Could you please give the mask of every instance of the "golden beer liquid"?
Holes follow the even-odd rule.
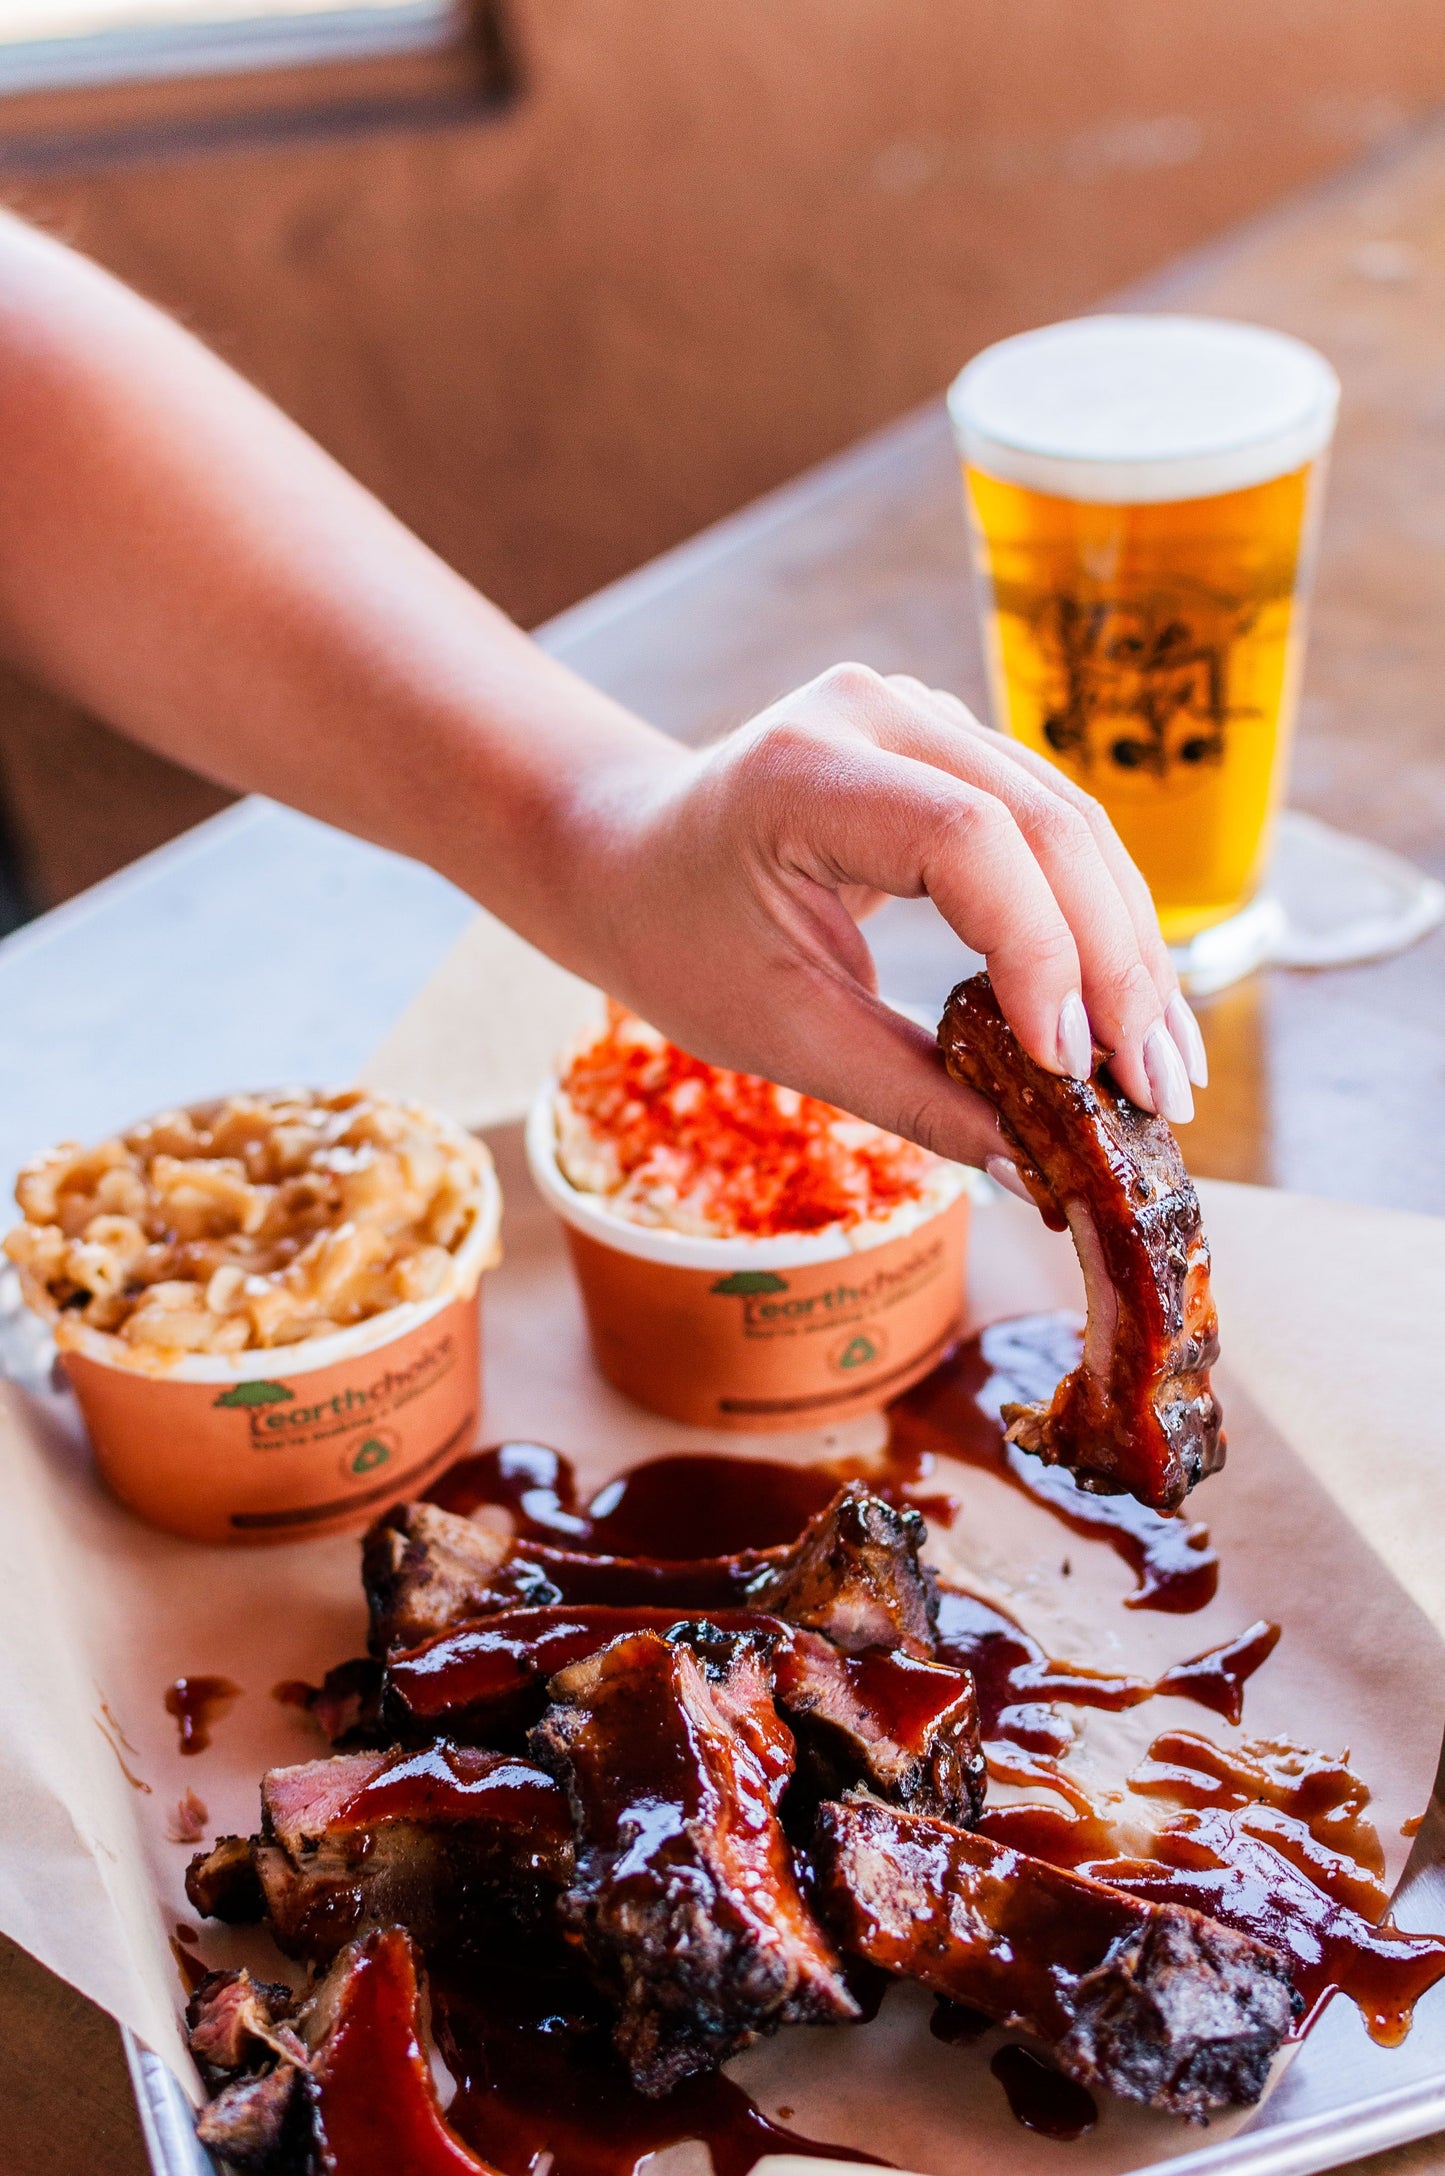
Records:
[[[1115,505],[1054,497],[965,467],[978,570],[983,581],[995,722],[1058,765],[1104,805],[1151,888],[1167,941],[1181,943],[1247,904],[1262,875],[1274,810],[1283,791],[1303,647],[1302,546],[1315,466],[1311,464],[1250,488],[1187,501]]]

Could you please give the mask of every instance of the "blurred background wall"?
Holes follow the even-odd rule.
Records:
[[[8,200],[169,307],[281,403],[452,563],[530,625],[941,388],[972,351],[999,334],[1074,311],[1396,134],[1445,98],[1445,11],[1436,0],[713,0],[508,0],[481,10],[491,95],[208,131],[174,118],[118,133],[8,125],[0,100],[0,188]],[[51,904],[220,805],[225,797],[16,683],[0,687],[0,802],[19,878],[32,904]]]

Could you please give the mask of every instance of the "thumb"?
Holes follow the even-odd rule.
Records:
[[[949,1160],[982,1166],[995,1157],[1011,1162],[1016,1152],[1002,1131],[991,1105],[948,1075],[934,1036],[845,974],[818,964],[800,962],[781,971],[796,976],[798,987],[778,991],[778,1042],[770,1077],[917,1143]]]

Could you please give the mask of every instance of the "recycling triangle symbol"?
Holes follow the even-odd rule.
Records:
[[[868,1364],[878,1357],[876,1345],[867,1337],[861,1334],[852,1338],[839,1357],[838,1364],[841,1369],[849,1369]]]

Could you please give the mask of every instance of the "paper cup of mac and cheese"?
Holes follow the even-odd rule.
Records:
[[[971,1182],[968,1172],[819,1103],[752,1078],[703,1066],[615,1007],[606,1030],[582,1046],[533,1104],[526,1131],[529,1168],[543,1196],[563,1221],[598,1367],[610,1383],[649,1409],[681,1422],[736,1431],[802,1430],[879,1407],[925,1374],[957,1333],[962,1310]]]
[[[29,1303],[50,1322],[105,1481],[125,1504],[155,1525],[199,1541],[256,1543],[342,1530],[411,1491],[473,1443],[479,1413],[479,1281],[499,1257],[500,1191],[486,1147],[437,1114],[360,1091],[241,1096],[155,1118],[89,1150],[68,1144],[28,1164],[15,1189],[26,1220],[5,1241]]]

